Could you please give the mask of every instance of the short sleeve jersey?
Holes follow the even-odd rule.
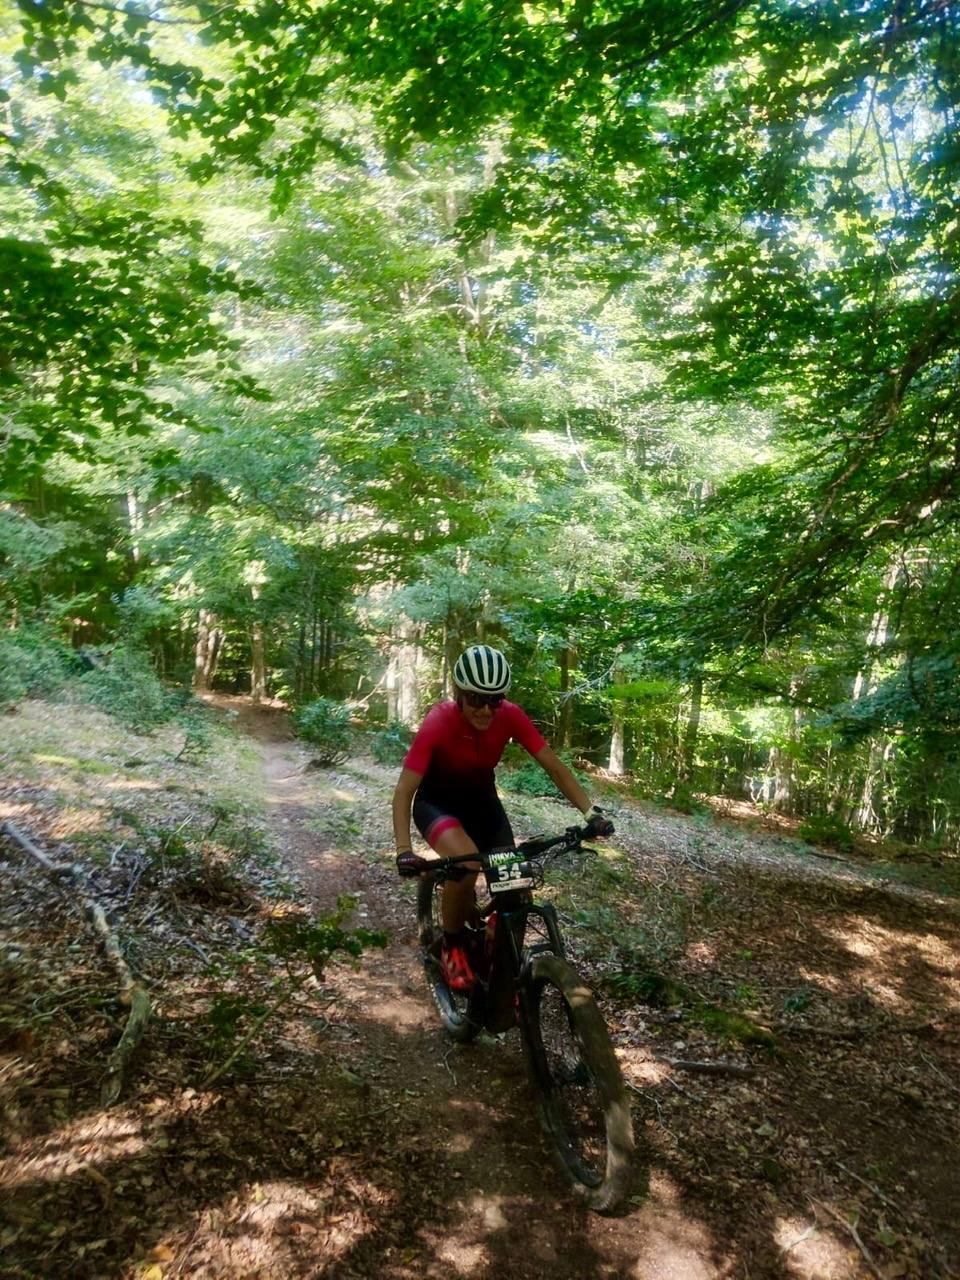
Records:
[[[534,756],[547,742],[520,707],[506,700],[499,706],[486,730],[476,730],[467,721],[453,701],[437,705],[427,714],[404,760],[404,766],[424,776],[417,793],[423,798],[436,802],[467,792],[482,794],[495,791],[494,771],[508,742],[514,740]]]

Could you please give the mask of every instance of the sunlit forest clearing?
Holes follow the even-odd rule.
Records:
[[[960,854],[960,131],[960,8],[950,0],[787,0],[654,4],[169,3],[16,0],[0,7],[0,861],[3,902],[0,1093],[5,1116],[0,1276],[649,1277],[947,1277],[959,1269],[957,907]],[[607,1220],[584,1214],[549,1168],[512,1039],[452,1049],[434,1018],[417,964],[412,898],[393,873],[389,797],[413,729],[450,690],[453,660],[478,639],[509,653],[516,699],[615,818],[617,837],[548,887],[607,1015],[641,1135],[631,1203]],[[500,770],[501,793],[520,833],[561,830],[571,817],[518,749]]]

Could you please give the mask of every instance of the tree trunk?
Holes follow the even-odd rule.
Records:
[[[415,624],[405,619],[400,629],[401,643],[397,656],[397,718],[405,725],[412,728],[419,723],[419,693],[417,673],[417,633]]]
[[[622,700],[615,700],[612,711],[612,717],[608,772],[615,777],[623,776],[625,772],[625,719]]]
[[[690,707],[683,735],[680,778],[688,782],[692,775],[696,751],[702,707],[703,680],[702,673],[698,671],[690,679]]]
[[[206,609],[201,609],[199,613],[194,658],[193,687],[199,691],[207,691],[211,688],[218,664],[224,633],[217,625],[214,615]]]
[[[267,688],[266,673],[265,646],[263,624],[261,618],[254,618],[251,627],[251,696],[254,703],[259,703],[266,695]],[[260,597],[260,587],[252,584],[251,589],[252,597],[255,603]]]
[[[132,491],[127,491],[126,500],[131,546],[131,557],[136,566],[140,561],[140,551],[139,540],[142,533],[143,522],[136,494]]]
[[[614,696],[611,707],[611,731],[608,771],[612,776],[621,777],[625,772],[625,700]],[[612,680],[615,686],[623,680],[623,670],[615,666],[612,673]]]
[[[303,701],[305,682],[306,645],[306,622],[301,618],[298,631],[297,656],[294,683],[295,696],[298,702]]]
[[[309,692],[312,698],[316,694],[318,683],[318,641],[319,619],[316,609],[314,609],[312,621],[312,628],[309,667]]]
[[[399,720],[399,671],[398,655],[395,649],[391,648],[388,660],[384,681],[387,709],[387,717],[389,724]]]
[[[862,779],[858,787],[852,778],[845,808],[845,820],[861,829],[877,832],[882,824],[877,810],[883,805],[883,777],[892,744],[885,734],[870,736],[868,755]],[[874,693],[878,684],[879,653],[886,644],[889,630],[888,596],[896,584],[900,570],[899,564],[893,564],[887,571],[882,595],[875,611],[867,638],[864,666],[856,675],[851,699],[855,702]]]
[[[574,702],[572,691],[572,671],[576,661],[576,648],[569,641],[560,652],[560,687],[561,699],[559,712],[558,741],[560,747],[569,749],[572,744],[572,737]]]

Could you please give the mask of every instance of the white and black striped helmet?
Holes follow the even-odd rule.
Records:
[[[502,652],[486,645],[477,645],[467,649],[461,654],[454,667],[453,680],[457,687],[465,691],[483,694],[504,694],[510,688],[511,680],[510,666]]]

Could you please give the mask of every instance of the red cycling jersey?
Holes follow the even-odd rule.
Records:
[[[441,799],[453,792],[463,794],[464,791],[489,792],[494,790],[494,771],[508,742],[514,739],[533,756],[546,745],[546,741],[520,707],[506,700],[497,708],[487,730],[476,730],[468,723],[455,702],[450,701],[437,705],[427,714],[404,760],[404,767],[424,776],[418,794],[424,799]]]

